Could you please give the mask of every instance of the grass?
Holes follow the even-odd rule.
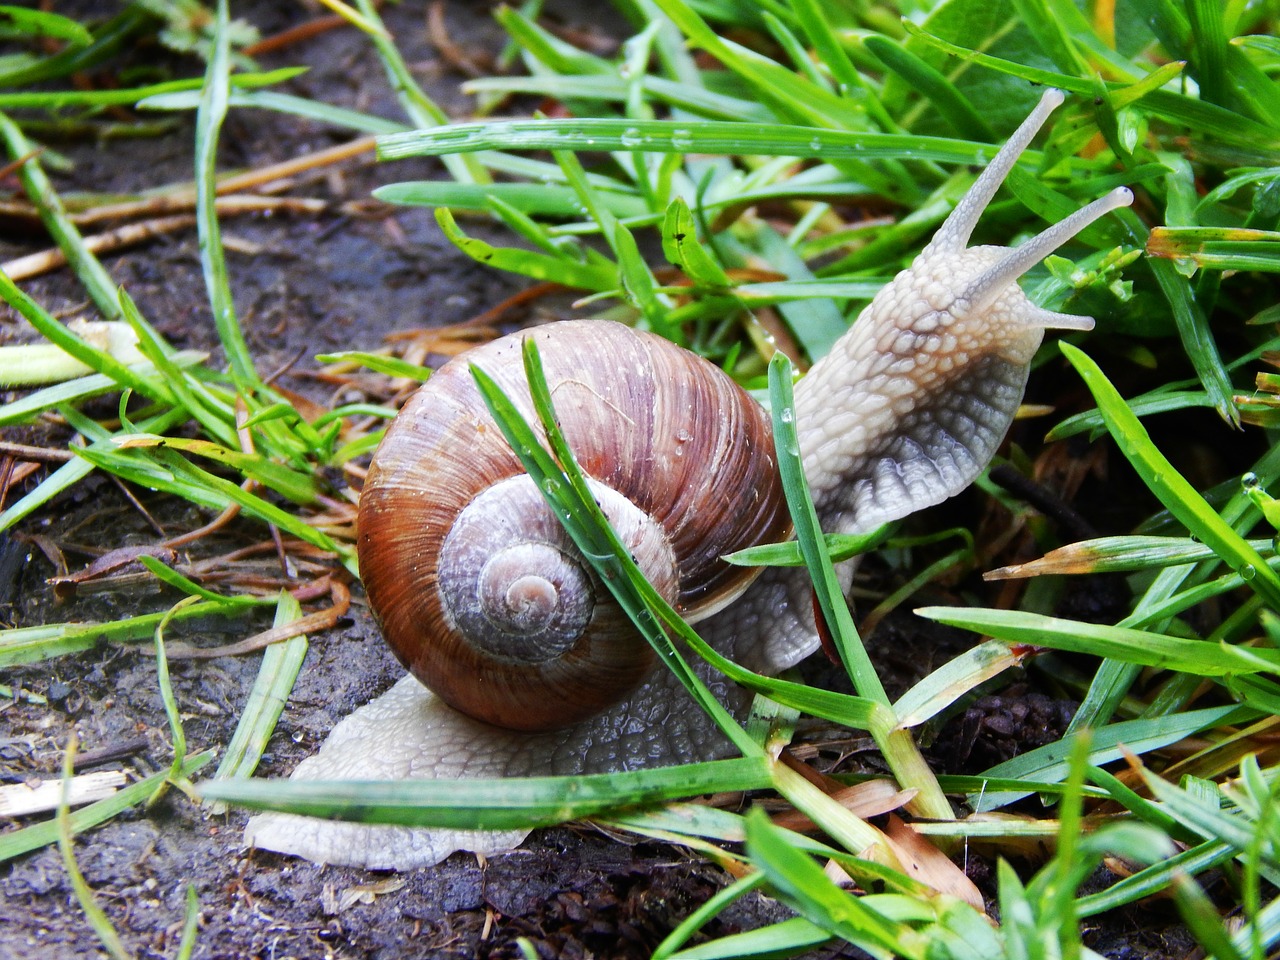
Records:
[[[217,212],[217,145],[224,116],[244,105],[283,110],[346,130],[378,134],[378,157],[442,156],[449,179],[399,183],[389,162],[380,199],[434,208],[439,227],[461,252],[493,267],[572,289],[603,312],[658,332],[715,361],[771,404],[798,542],[749,559],[807,565],[856,695],[756,675],[718,658],[646,584],[595,508],[545,392],[534,394],[548,449],[494,388],[487,398],[527,465],[622,604],[744,755],[718,765],[510,783],[397,783],[353,799],[348,788],[249,780],[291,687],[307,641],[285,636],[302,612],[276,596],[215,592],[153,559],[148,568],[191,601],[113,624],[30,627],[0,632],[0,665],[55,659],[109,637],[157,645],[157,684],[173,722],[174,766],[120,799],[0,837],[6,858],[57,841],[74,876],[71,835],[195,773],[164,666],[164,632],[188,618],[276,603],[278,631],[227,759],[199,791],[208,800],[409,823],[492,829],[590,816],[704,852],[739,877],[658,946],[658,957],[789,955],[841,938],[880,956],[1085,956],[1084,919],[1148,896],[1171,895],[1192,934],[1212,957],[1266,957],[1280,940],[1276,723],[1280,588],[1275,549],[1276,397],[1275,273],[1280,223],[1280,61],[1274,7],[1195,0],[1138,0],[1115,9],[1053,0],[852,3],[614,0],[634,34],[613,56],[577,48],[546,28],[535,3],[498,11],[517,70],[469,82],[479,117],[453,124],[421,90],[371,3],[347,14],[382,61],[409,124],[273,92],[288,72],[256,73],[232,45],[247,36],[219,3],[206,18],[168,21],[176,43],[204,51],[205,77],[96,94],[70,88],[71,73],[105,63],[156,22],[138,6],[101,25],[26,11],[10,26],[64,45],[0,64],[0,135],[30,200],[102,317],[128,326],[145,363],[124,363],[75,334],[0,273],[0,295],[38,331],[94,372],[0,406],[0,424],[21,424],[55,411],[79,438],[70,460],[0,515],[0,530],[24,522],[95,470],[275,529],[286,551],[354,572],[352,540],[332,522],[336,494],[324,472],[369,452],[386,411],[361,407],[308,417],[259,375],[235,314]],[[818,532],[787,426],[792,370],[819,358],[880,286],[912,258],[1037,94],[1031,84],[1051,84],[1076,95],[982,220],[980,231],[1003,244],[1123,183],[1140,192],[1138,205],[1096,225],[1030,275],[1023,286],[1039,305],[1099,316],[1098,329],[1041,350],[1032,384],[1059,379],[1049,441],[1089,434],[1146,490],[1149,514],[1119,536],[1068,542],[987,477],[978,486],[1013,509],[1001,533],[1047,556],[1002,568],[1000,594],[976,582],[999,538],[982,531],[939,555],[927,517],[855,545]],[[144,100],[151,110],[196,110],[195,206],[207,294],[228,369],[177,351],[108,277],[43,168],[58,157],[36,152],[37,120]],[[926,849],[904,849],[883,818],[857,816],[778,758],[773,739],[800,713],[868,731],[937,845],[979,844],[999,857],[995,927]],[[898,584],[890,604],[937,583],[961,604],[922,606],[920,615],[987,638],[891,701],[830,573],[830,558],[877,546]],[[1081,702],[1067,736],[963,779],[931,771],[917,741],[1020,672]],[[1147,431],[1163,413],[1215,410],[1221,423],[1205,436],[1229,464],[1261,449],[1247,470],[1194,479]],[[743,788],[775,791],[823,828],[822,843],[768,820],[681,803],[638,811],[630,807]],[[700,688],[683,651],[705,657],[775,706],[772,721],[743,727]],[[795,920],[695,945],[692,938],[736,898],[763,889],[796,909]],[[1067,576],[1123,573],[1124,618],[1088,624],[1058,614]],[[388,377],[426,374],[400,358],[354,352],[325,362],[364,364]],[[556,117],[492,119],[514,97],[550,98]],[[1008,465],[1027,476],[1054,463],[1051,447],[1010,451]],[[1102,862],[1127,864],[1131,874],[1081,898],[1077,891]],[[1007,860],[1047,836],[1057,841],[1044,861],[1020,875]],[[506,245],[468,236],[464,218],[481,215],[510,231]],[[1034,793],[1047,800],[1040,817],[989,817]],[[119,393],[118,417],[91,419],[85,400]],[[835,885],[822,865],[837,863],[866,895]],[[90,890],[76,892],[107,943]],[[955,820],[947,794],[967,806]]]

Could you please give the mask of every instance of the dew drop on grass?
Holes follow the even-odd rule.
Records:
[[[622,146],[629,148],[633,148],[641,146],[644,141],[644,137],[639,129],[632,127],[625,130],[622,134],[620,140]]]
[[[1245,564],[1239,568],[1238,573],[1243,581],[1248,582],[1252,580],[1256,575],[1256,568],[1251,564]]]
[[[672,145],[676,150],[681,151],[692,149],[694,145],[694,139],[691,131],[682,128],[673,131],[671,138]]]
[[[783,423],[789,424],[794,422],[794,412],[792,408],[786,406],[780,413],[780,418]]]

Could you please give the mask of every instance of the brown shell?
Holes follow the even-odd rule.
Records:
[[[605,680],[541,671],[480,655],[452,634],[453,617],[442,607],[438,566],[442,543],[461,511],[485,488],[524,472],[478,395],[468,365],[475,364],[494,378],[530,422],[535,422],[521,359],[522,340],[531,334],[537,340],[561,428],[586,474],[619,492],[660,524],[679,570],[671,601],[689,620],[718,607],[752,580],[755,571],[728,565],[718,558],[746,546],[783,539],[790,528],[775,462],[769,420],[760,407],[718,368],[661,338],[607,321],[566,321],[496,340],[447,363],[403,406],[374,457],[359,507],[359,562],[369,601],[399,659],[425,684],[461,711],[502,726],[536,730],[566,725],[596,713],[640,683],[653,663],[647,646],[597,583],[595,629],[604,626],[638,650],[621,656],[629,676]]]

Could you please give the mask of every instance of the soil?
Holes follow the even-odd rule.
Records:
[[[241,849],[242,812],[213,816],[174,791],[151,811],[134,810],[76,839],[79,866],[126,943],[137,957],[172,957],[178,942],[188,884],[201,900],[201,927],[196,958],[518,957],[520,937],[545,957],[645,957],[676,923],[727,881],[720,870],[678,848],[608,836],[588,826],[538,831],[520,851],[484,862],[460,853],[438,867],[396,877],[328,867]],[[444,175],[434,161],[381,167],[357,160],[300,183],[292,193],[327,201],[320,215],[228,218],[223,232],[247,253],[228,254],[237,305],[260,371],[287,369],[279,383],[325,402],[333,400],[305,374],[321,351],[377,348],[388,333],[465,321],[515,292],[519,283],[462,257],[440,233],[427,211],[370,205],[369,192],[382,183]],[[49,707],[19,702],[0,708],[0,780],[55,776],[72,732],[85,752],[141,738],[140,749],[115,766],[140,776],[167,767],[172,751],[151,657],[126,646],[102,645],[95,650],[8,672],[3,682],[48,696]],[[61,544],[75,566],[115,546],[154,542],[158,534],[114,482],[94,476],[18,529],[16,558],[0,588],[1,615],[15,626],[67,620],[108,620],[170,605],[173,596],[145,586],[57,603],[45,579],[57,573],[33,537]],[[317,636],[259,773],[281,777],[316,748],[337,720],[390,686],[401,673],[359,598],[339,627]],[[103,952],[77,904],[55,847],[0,865],[0,958],[99,957]],[[193,230],[105,259],[113,277],[176,346],[217,351]],[[60,191],[129,192],[190,179],[193,118],[178,114],[163,135],[126,141],[57,143],[74,166],[55,180]],[[378,62],[355,31],[338,28],[258,58],[263,69],[305,63],[311,70],[286,86],[293,92],[391,117],[401,116]],[[173,662],[173,683],[192,749],[225,745],[258,669],[258,656]],[[279,114],[236,110],[223,128],[220,167],[254,168],[345,141],[349,135]],[[469,104],[456,90],[460,79],[428,41],[426,3],[408,0],[383,11],[414,73],[445,108],[461,116]],[[891,620],[878,634],[890,685],[902,687],[933,662],[958,652],[959,637],[926,637]],[[986,702],[970,721],[975,740],[991,732],[999,742],[977,750],[1016,750],[1017,722],[1041,728],[1060,723],[1070,710],[1038,693],[1027,709]],[[1167,940],[1169,919],[1138,914],[1101,931],[1097,944],[1111,957],[1183,954],[1187,944]],[[448,34],[462,49],[486,55],[504,41],[491,16],[494,3],[453,1],[445,5]],[[85,312],[83,292],[65,269],[22,285],[52,312]],[[786,911],[764,897],[750,897],[723,914],[707,930],[718,936],[779,919]],[[241,3],[235,10],[269,36],[319,13],[297,5]],[[168,499],[132,489],[169,536],[209,519]],[[232,643],[267,623],[207,621],[174,633],[204,643]],[[0,257],[5,260],[49,245],[30,224],[0,223]],[[224,550],[260,539],[260,531],[248,525],[224,533]],[[11,314],[0,315],[0,339],[21,339],[28,330]],[[559,12],[568,25],[595,31],[599,14]],[[162,51],[145,50],[137,62],[170,62]],[[191,61],[173,60],[177,73],[199,72]],[[36,442],[42,434],[13,430],[11,438]],[[472,220],[466,230],[484,237],[487,224]]]

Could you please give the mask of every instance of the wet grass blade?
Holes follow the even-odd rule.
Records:
[[[1195,733],[1252,716],[1254,712],[1232,705],[1191,710],[1181,714],[1113,723],[1090,730],[1089,764],[1097,766],[1116,760],[1127,753],[1139,756],[1177,742]],[[1067,774],[1068,741],[1059,741],[1036,749],[989,768],[984,774],[995,778],[1034,781],[1061,781]],[[1029,787],[1025,790],[986,790],[969,796],[969,800],[976,813],[997,810],[1035,791]]]
[[[525,340],[524,358],[532,399],[550,443],[561,461],[552,458],[517,408],[486,373],[473,365],[472,374],[488,407],[506,439],[585,558],[591,563],[608,589],[656,651],[663,663],[672,669],[698,705],[714,718],[727,737],[744,753],[759,754],[759,748],[700,681],[659,626],[645,599],[646,581],[604,518],[556,423],[554,410],[533,338]]]
[[[1093,394],[1105,423],[1120,449],[1151,491],[1189,532],[1208,546],[1237,573],[1275,609],[1280,609],[1280,576],[1265,562],[1264,558],[1221,517],[1157,449],[1143,426],[1095,363],[1081,351],[1067,343],[1061,343],[1063,352],[1080,374]]]
[[[924,607],[915,612],[922,617],[991,636],[1007,643],[1032,648],[1041,647],[1106,657],[1125,662],[1208,677],[1219,677],[1280,669],[1280,651],[1263,648],[1240,648],[1151,632],[1058,618],[1023,611],[948,607]]]
[[[975,164],[990,156],[990,145],[936,137],[844,131],[801,126],[705,121],[696,123],[656,120],[571,119],[495,121],[455,124],[449,127],[378,137],[378,155],[381,160],[493,150],[541,150],[590,151],[779,156],[829,160],[912,159]]]
[[[52,111],[76,109],[94,109],[115,106],[139,105],[146,98],[197,92],[203,83],[201,79],[180,79],[136,87],[101,90],[17,91],[0,93],[0,109],[41,109]],[[305,67],[287,67],[268,71],[237,74],[230,79],[233,88],[246,89],[275,85],[302,75],[307,71]]]
[[[250,351],[236,317],[228,276],[215,204],[217,193],[216,161],[219,132],[228,110],[230,64],[227,32],[228,12],[227,0],[217,0],[214,38],[197,112],[195,141],[196,157],[196,211],[202,270],[215,325],[233,378],[240,392],[249,395],[261,386]]]
[[[73,844],[68,798],[73,771],[76,741],[74,733],[63,758],[62,771],[62,800],[58,807],[56,818],[57,840],[63,864],[74,895],[90,927],[94,932],[105,951],[115,960],[132,960],[131,954],[124,946],[117,931],[96,899],[76,861]]]
[[[1199,268],[1264,272],[1280,272],[1280,232],[1268,230],[1216,227],[1157,227],[1152,229],[1147,245],[1147,252],[1153,256],[1190,262]]]
[[[28,157],[16,171],[25,191],[39,213],[42,222],[106,320],[121,320],[121,312],[116,293],[116,285],[100,262],[87,248],[80,233],[68,216],[60,198],[33,152],[33,146],[9,117],[0,112],[0,136],[13,159]],[[96,364],[88,364],[100,371],[104,370]]]
[[[37,303],[17,287],[7,275],[0,271],[0,297],[31,323],[41,335],[90,368],[109,377],[120,387],[129,388],[151,399],[166,403],[174,403],[173,395],[160,377],[145,374],[142,369],[135,369],[117,360],[107,352],[96,348],[54,318]]]
[[[427,780],[394,782],[226,780],[200,785],[203,798],[255,809],[268,809],[362,822],[488,830],[512,829],[557,823],[596,815],[622,807],[649,805],[716,792],[761,789],[771,786],[771,774],[764,756],[617,773],[578,776],[485,780]]]
[[[65,404],[73,404],[105,394],[119,391],[121,383],[108,374],[96,373],[70,380],[34,391],[0,406],[0,427],[30,422],[40,415]],[[209,354],[197,351],[181,351],[168,359],[178,369],[186,369],[202,364]],[[144,380],[149,380],[157,371],[157,365],[148,362],[129,365],[130,370]]]
[[[297,504],[314,504],[320,491],[319,481],[313,472],[292,469],[260,455],[243,453],[209,441],[147,434],[124,434],[113,437],[114,447],[119,450],[146,449],[176,450],[195,455],[231,468],[248,478],[252,478]]]
[[[748,814],[746,841],[751,859],[764,874],[768,883],[781,899],[817,927],[874,952],[883,951],[888,955],[922,959],[925,955],[925,941],[906,924],[886,917],[868,906],[866,901],[838,888],[809,855],[798,850],[770,823],[762,811],[757,809]]]
[[[212,780],[245,779],[251,776],[259,763],[286,704],[306,655],[309,644],[305,635],[299,635],[269,646],[264,652],[259,670],[233,734]],[[273,627],[283,626],[301,617],[301,608],[297,600],[283,592],[277,602],[277,609]],[[214,814],[226,808],[215,805]]]
[[[366,33],[383,64],[389,82],[404,110],[415,127],[424,128],[448,124],[450,118],[422,89],[383,23],[376,7],[371,0],[355,0],[360,15],[374,28]],[[487,183],[491,178],[483,166],[472,157],[448,158],[444,163],[454,179],[466,183]]]
[[[559,283],[576,288],[597,291],[611,291],[618,288],[619,280],[616,268],[610,264],[583,263],[561,256],[556,256],[515,248],[498,248],[484,241],[464,235],[449,211],[442,207],[435,210],[436,220],[444,234],[461,250],[476,261],[538,280]]]
[[[769,369],[770,402],[779,472],[798,541],[814,584],[814,593],[829,632],[858,695],[882,707],[889,715],[893,711],[888,697],[854,625],[825,543],[804,473],[795,425],[794,404],[790,361],[780,350],[771,359]],[[953,812],[908,730],[898,726],[887,732],[871,731],[901,787],[919,791],[911,806],[919,815],[944,820],[953,818]]]
[[[106,622],[62,623],[12,629],[0,631],[0,667],[29,663],[91,649],[103,642],[138,642],[152,637],[156,626],[167,614],[153,613]],[[175,615],[176,619],[183,620],[212,615],[243,616],[243,603],[220,601],[200,603],[184,608]]]

